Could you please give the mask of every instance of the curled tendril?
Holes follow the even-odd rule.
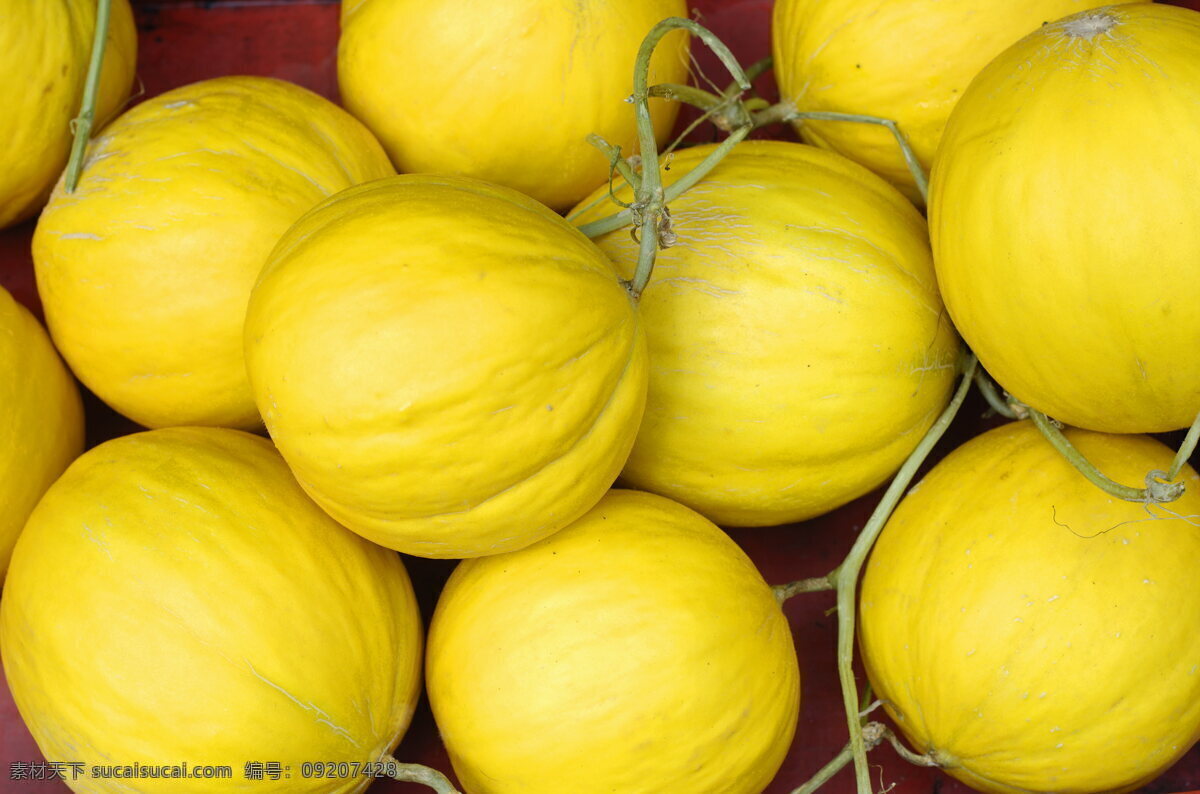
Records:
[[[1145,500],[1149,503],[1165,503],[1174,501],[1181,497],[1185,490],[1185,483],[1181,481],[1170,482],[1168,473],[1161,470],[1151,470],[1145,478],[1147,496]]]

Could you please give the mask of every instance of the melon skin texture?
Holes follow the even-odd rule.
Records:
[[[33,254],[38,287],[53,338],[79,379],[118,412],[145,426],[211,425],[253,429],[262,425],[246,377],[241,339],[246,301],[264,260],[280,236],[299,217],[329,195],[355,184],[395,173],[377,140],[348,113],[307,89],[276,79],[232,76],[192,83],[146,101],[121,116],[90,144],[77,191],[68,195],[59,184],[34,232]]]
[[[338,47],[338,81],[345,106],[380,138],[400,172],[457,174],[475,177],[515,188],[558,210],[565,210],[604,181],[611,169],[607,157],[586,142],[592,132],[621,147],[626,156],[637,151],[635,115],[626,100],[633,92],[634,63],[641,42],[655,24],[668,17],[689,17],[683,0],[353,0],[342,5],[342,29]],[[661,42],[650,62],[649,84],[688,82],[688,35],[675,30]],[[656,139],[661,147],[672,129],[679,105],[655,99],[651,103]]]
[[[430,629],[426,682],[435,719],[465,794],[573,794],[687,792],[691,794],[748,794],[763,791],[779,768],[794,735],[799,701],[799,670],[788,624],[772,591],[742,551],[714,525],[678,503],[644,492],[613,490],[582,518],[548,539],[520,551],[465,561],[455,570],[440,597]]]
[[[955,379],[961,348],[938,296],[924,219],[898,192],[862,167],[834,153],[794,143],[757,141],[740,143],[710,174],[670,204],[676,243],[660,252],[639,306],[647,330],[651,367],[646,413],[621,482],[668,496],[727,526],[775,525],[818,516],[870,491],[894,473],[946,405]],[[639,246],[624,229],[596,238],[625,278],[633,276]],[[675,154],[662,178],[669,185],[690,171],[714,147],[700,146]],[[609,209],[605,188],[580,204],[602,203],[572,219],[578,225],[602,217]],[[632,192],[622,183],[615,195],[631,203]]]
[[[775,69],[783,100],[803,111],[828,111],[870,115],[895,120],[927,173],[931,165],[949,114],[973,77],[1007,47],[1047,22],[1085,10],[1112,4],[1112,0],[906,0],[777,0],[773,18]],[[922,199],[892,133],[879,125],[808,120],[793,122],[804,141],[837,151],[878,173],[918,203]]]
[[[918,752],[932,753],[946,772],[977,789],[990,792],[1112,792],[1132,790],[1154,778],[1188,750],[1200,735],[1200,592],[1196,586],[1195,560],[1200,559],[1200,478],[1189,466],[1181,476],[1187,491],[1180,500],[1152,510],[1107,496],[1074,470],[1028,421],[1002,426],[968,442],[939,463],[901,502],[880,536],[866,567],[861,592],[860,639],[864,664],[878,698]],[[1067,436],[1085,456],[1118,482],[1139,483],[1151,469],[1168,469],[1174,453],[1149,437],[1067,430]]]
[[[0,139],[5,143],[0,159],[0,229],[35,215],[44,205],[56,180],[67,164],[72,138],[69,122],[78,115],[90,59],[96,19],[96,0],[0,0],[0,108]],[[105,54],[97,90],[93,133],[120,110],[132,87],[137,53],[137,36],[129,0],[112,0]]]
[[[7,678],[22,716],[47,760],[92,764],[230,764],[231,779],[68,779],[76,792],[245,792],[244,765],[249,761],[278,761],[290,769],[290,779],[253,781],[253,789],[268,792],[353,792],[365,789],[371,778],[304,779],[299,766],[305,761],[377,762],[395,747],[409,723],[419,692],[422,641],[420,616],[399,555],[372,545],[337,525],[307,499],[267,440],[238,431],[212,428],[171,428],[126,436],[104,443],[80,457],[44,496],[18,544],[0,605],[0,645]]]
[[[1160,432],[1190,426],[1200,409],[1200,280],[1196,263],[1200,260],[1200,138],[1191,133],[1200,127],[1200,13],[1175,7],[1137,4],[1105,8],[1047,25],[1003,53],[976,78],[951,116],[931,178],[930,225],[939,286],[955,324],[988,371],[1016,398],[1065,423],[1103,432]]]
[[[402,175],[345,191],[307,214],[279,241],[251,295],[245,329],[248,371],[265,423],[279,449],[308,493],[338,521],[381,545],[425,557],[467,557],[513,550],[539,540],[569,523],[596,503],[616,478],[632,444],[646,403],[646,341],[634,301],[599,248],[545,206],[513,190],[466,178]]]
[[[55,350],[46,331],[32,314],[0,286],[0,581],[6,572],[13,547],[30,513],[46,489],[84,449],[84,419],[81,398],[74,380]]]

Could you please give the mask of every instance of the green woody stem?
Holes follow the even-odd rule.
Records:
[[[648,81],[651,56],[658,43],[671,31],[681,28],[688,30],[710,46],[746,91],[750,86],[740,66],[729,50],[710,32],[693,21],[677,17],[666,19],[655,26],[643,41],[635,63],[633,100],[635,108],[639,138],[639,152],[642,158],[642,188],[637,195],[641,220],[641,232],[638,264],[630,288],[633,295],[638,297],[648,282],[659,245],[659,231],[669,231],[669,217],[666,213],[666,200],[662,186],[656,139],[649,108],[650,91]]]
[[[1092,483],[1109,495],[1127,501],[1146,503],[1160,503],[1174,501],[1182,495],[1185,489],[1184,482],[1175,482],[1183,466],[1194,451],[1200,438],[1200,414],[1193,422],[1168,471],[1152,471],[1146,476],[1146,488],[1136,488],[1115,482],[1106,476],[1074,447],[1055,422],[1044,414],[1018,401],[1010,396],[1006,399],[998,394],[992,382],[980,367],[976,372],[976,383],[990,406],[998,413],[1010,419],[1030,418],[1043,436],[1067,461]]]
[[[635,62],[634,91],[630,99],[635,106],[640,153],[642,160],[640,184],[627,178],[635,189],[636,200],[632,205],[609,217],[581,226],[580,230],[586,235],[594,238],[632,224],[636,227],[639,244],[639,260],[633,277],[627,286],[635,297],[639,297],[649,280],[657,250],[670,244],[672,237],[668,203],[707,174],[726,153],[750,131],[748,113],[744,125],[735,131],[691,172],[667,189],[663,188],[656,140],[649,109],[650,96],[676,97],[705,104],[724,101],[719,97],[687,87],[671,85],[649,87],[650,59],[658,43],[673,30],[685,29],[709,46],[735,78],[736,84],[743,92],[750,89],[749,80],[728,48],[708,30],[688,19],[669,18],[657,24],[643,40]],[[612,157],[612,146],[602,147]]]
[[[641,178],[633,169],[629,162],[622,157],[620,147],[614,146],[606,141],[600,136],[596,134],[590,134],[587,139],[589,143],[602,151],[610,161],[611,167],[617,171],[636,191],[640,188]],[[609,198],[617,202],[612,193],[610,178]]]
[[[418,783],[427,786],[440,794],[460,794],[445,776],[432,768],[421,765],[398,762],[395,758],[389,755],[385,757],[384,761],[392,771],[391,777],[397,781]]]
[[[801,786],[793,790],[790,794],[811,794],[816,791],[851,761],[853,755],[852,746],[849,742],[838,755]],[[861,733],[865,745],[868,750],[872,749],[879,744],[888,731],[882,723],[872,722],[862,726]]]
[[[827,576],[820,576],[809,579],[799,579],[795,582],[774,585],[771,592],[775,594],[775,601],[783,603],[793,596],[805,593],[819,593],[823,590],[833,590],[839,586],[835,584],[837,572],[835,571]]]
[[[1012,404],[1006,401],[997,391],[995,386],[982,367],[977,367],[975,374],[975,382],[990,408],[1000,415],[1010,419],[1023,418],[1023,414],[1019,414]]]
[[[1146,488],[1135,488],[1114,482],[1102,473],[1075,448],[1055,423],[1044,414],[1032,408],[1027,408],[1029,415],[1042,435],[1089,481],[1113,497],[1133,502],[1158,503],[1173,501],[1181,496],[1185,487],[1183,482],[1168,482],[1171,478],[1167,472],[1153,471],[1146,476]]]
[[[928,178],[914,151],[895,121],[868,115],[821,111],[798,111],[788,103],[781,102],[753,114],[753,126],[757,128],[783,122],[810,120],[817,121],[837,121],[872,124],[885,127],[895,138],[923,201],[928,203]]]
[[[714,110],[726,103],[726,99],[708,91],[690,86],[673,84],[659,84],[649,88],[649,96],[685,103],[706,111]]]
[[[882,126],[889,130],[897,141],[910,172],[913,177],[923,201],[928,203],[928,180],[924,170],[911,147],[895,121],[866,115],[818,111],[795,111],[782,118],[761,117],[768,123],[781,120],[793,121],[797,120],[840,121],[872,124]],[[768,108],[763,114],[767,114],[772,109]]]
[[[1200,439],[1200,414],[1198,414],[1179,449],[1165,478],[1168,482],[1175,480],[1184,466],[1195,450]]]
[[[745,68],[745,73],[748,80],[753,81],[773,67],[773,56],[767,56]]]
[[[773,586],[772,590],[778,602],[782,604],[792,597],[801,593],[825,591],[836,589],[837,570],[836,569],[826,576],[794,581],[786,584]]]
[[[89,139],[95,116],[95,109],[107,38],[111,6],[111,0],[98,0],[92,49],[88,72],[86,77],[79,115],[70,123],[74,137],[66,171],[65,188],[68,193],[73,192],[77,186],[84,153]]]
[[[837,583],[838,643],[838,667],[850,736],[850,747],[855,767],[858,794],[873,794],[866,759],[867,748],[860,722],[860,708],[852,667],[858,578],[870,550],[888,518],[920,466],[949,426],[960,408],[971,385],[977,361],[973,354],[968,360],[962,380],[949,404],[902,466],[859,535],[849,554],[838,569]]]
[[[683,177],[664,190],[663,195],[664,203],[668,203],[676,198],[707,175],[731,149],[751,132],[752,128],[746,126],[736,130],[729,136],[700,163]],[[590,238],[598,237],[629,225],[633,219],[635,212],[631,209],[624,209],[617,213],[579,227],[580,231]]]
[[[852,750],[850,744],[847,744],[836,757],[819,770],[817,774],[800,786],[794,789],[790,794],[811,794],[816,791],[844,767],[849,763],[852,757]]]
[[[919,754],[913,752],[904,746],[890,729],[884,728],[882,733],[892,746],[895,752],[902,758],[912,764],[925,767],[939,767],[939,762],[929,755]]]

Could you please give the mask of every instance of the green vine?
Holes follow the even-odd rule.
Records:
[[[95,109],[108,33],[111,10],[111,0],[97,0],[96,21],[89,67],[84,86],[79,115],[71,121],[70,125],[73,136],[72,147],[67,166],[65,181],[65,188],[68,193],[73,193],[77,186],[82,165],[83,158],[95,118]]]
[[[1064,434],[1059,423],[1042,413],[1006,394],[1002,397],[990,379],[981,368],[976,371],[975,382],[981,394],[996,413],[1011,419],[1031,419],[1044,438],[1078,471],[1097,487],[1109,495],[1127,501],[1150,504],[1160,504],[1177,500],[1185,492],[1186,484],[1177,479],[1183,467],[1194,452],[1200,439],[1200,414],[1194,420],[1167,471],[1154,470],[1145,475],[1145,488],[1138,488],[1115,482],[1104,474],[1081,453]]]
[[[894,137],[923,200],[928,197],[928,177],[896,122],[868,115],[825,112],[802,112],[784,103],[768,106],[760,100],[743,101],[750,80],[770,68],[771,59],[764,59],[743,73],[725,47],[710,32],[686,20],[672,19],[659,24],[642,45],[635,74],[635,95],[642,160],[640,174],[618,149],[598,139],[592,141],[606,154],[612,166],[634,189],[635,201],[628,205],[616,200],[610,185],[610,198],[623,207],[619,212],[579,228],[593,238],[634,223],[640,246],[636,274],[627,286],[636,297],[647,284],[657,248],[667,246],[673,237],[666,205],[702,179],[733,147],[755,129],[774,123],[810,120],[867,123],[885,127]],[[954,419],[974,382],[994,412],[1011,419],[1031,418],[1042,432],[1086,476],[1106,491],[1134,501],[1170,501],[1182,493],[1183,484],[1173,482],[1200,440],[1200,415],[1192,426],[1169,471],[1149,473],[1144,490],[1112,483],[1076,451],[1052,420],[998,390],[971,353],[964,361],[964,374],[952,400],[899,470],[842,564],[826,577],[800,580],[771,588],[780,604],[799,593],[836,589],[838,624],[838,669],[850,738],[842,752],[811,779],[791,794],[811,794],[845,764],[854,762],[857,794],[872,794],[866,751],[886,738],[903,758],[917,765],[937,766],[936,759],[906,750],[888,728],[873,722],[864,730],[852,669],[858,578],[870,550],[915,473]],[[650,97],[686,102],[703,112],[665,151],[672,151],[698,124],[709,121],[730,135],[698,166],[665,190],[661,184],[658,153],[649,119],[648,102]],[[647,85],[649,58],[655,44],[672,28],[687,27],[718,54],[736,81],[720,94],[678,84]]]
[[[761,100],[742,101],[742,95],[750,89],[750,73],[757,77],[772,65],[768,57],[744,72],[725,46],[710,32],[691,21],[673,17],[658,24],[644,40],[637,56],[632,101],[636,106],[640,153],[640,174],[630,160],[623,159],[621,149],[594,135],[588,140],[607,157],[613,174],[619,173],[634,190],[635,200],[629,205],[616,199],[610,182],[608,198],[622,207],[617,213],[578,227],[586,235],[594,238],[633,224],[639,247],[638,266],[627,288],[638,297],[648,282],[658,248],[668,246],[673,239],[667,205],[706,176],[728,152],[756,128],[784,121],[811,119],[851,121],[881,125],[892,131],[924,196],[928,179],[895,121],[857,114],[801,113],[785,105],[766,106]],[[833,589],[837,591],[839,630],[839,671],[851,734],[847,748],[813,779],[796,791],[801,794],[813,791],[851,758],[854,762],[860,794],[871,794],[865,756],[867,745],[879,743],[889,733],[881,724],[864,738],[851,666],[854,631],[854,603],[858,576],[869,549],[916,470],[949,425],[970,387],[976,363],[972,355],[967,361],[967,373],[953,400],[900,470],[844,563],[828,575],[773,587],[774,594],[780,603],[799,593]],[[659,155],[649,113],[650,97],[686,102],[702,110],[702,115],[666,151],[673,149],[699,122],[709,120],[730,134],[697,166],[664,190],[659,171]],[[649,60],[656,45],[671,29],[687,28],[715,52],[733,76],[735,82],[720,94],[677,84],[648,85]],[[574,218],[594,204],[572,213]]]
[[[418,764],[402,763],[389,754],[384,760],[390,772],[390,777],[398,781],[422,784],[432,789],[439,794],[461,794],[443,774],[432,768]]]
[[[773,586],[772,590],[778,602],[782,604],[789,599],[801,593],[827,591],[836,589],[837,568],[826,576],[798,580],[782,585]]]
[[[1175,480],[1179,475],[1183,467],[1195,451],[1200,438],[1200,414],[1198,414],[1189,428],[1184,440],[1177,452],[1171,466],[1166,474],[1165,480],[1169,482]]]
[[[975,384],[991,409],[996,413],[1008,419],[1026,418],[1028,415],[1025,407],[1000,395],[995,385],[981,366],[975,371]]]
[[[919,467],[948,428],[961,406],[972,383],[977,361],[973,355],[968,360],[962,380],[949,404],[904,463],[890,484],[838,570],[837,580],[838,650],[838,666],[850,736],[850,748],[855,767],[858,794],[872,794],[866,758],[866,747],[860,723],[860,707],[852,669],[855,628],[857,587],[859,575],[870,550],[896,505],[914,477]]]
[[[839,121],[871,124],[885,127],[894,137],[901,151],[923,201],[928,202],[928,179],[916,155],[895,121],[867,115],[819,111],[793,111],[788,114],[784,108],[775,113],[781,118],[771,120],[786,121],[808,120],[821,121]]]
[[[657,251],[673,242],[668,204],[708,174],[727,153],[752,130],[749,118],[729,135],[725,141],[690,172],[667,189],[663,187],[659,165],[659,153],[649,108],[649,98],[656,97],[703,103],[711,109],[724,100],[699,89],[671,84],[649,86],[648,81],[650,60],[657,45],[668,33],[678,29],[687,30],[710,47],[734,77],[736,89],[728,100],[739,106],[737,99],[741,93],[750,89],[749,79],[730,51],[714,34],[691,20],[675,17],[659,22],[642,41],[635,63],[634,90],[630,100],[635,106],[641,164],[640,176],[621,156],[620,149],[594,134],[588,140],[606,155],[614,171],[620,172],[634,190],[635,202],[625,206],[617,213],[581,226],[580,230],[589,237],[598,237],[632,224],[639,244],[639,256],[634,276],[625,286],[638,298],[650,279]]]
[[[1135,488],[1117,483],[1106,476],[1074,447],[1063,433],[1058,424],[1037,410],[1026,407],[1030,417],[1040,432],[1070,464],[1091,482],[1106,493],[1122,500],[1145,503],[1162,503],[1174,501],[1184,493],[1185,486],[1184,482],[1171,482],[1167,472],[1155,469],[1146,475],[1146,488]]]

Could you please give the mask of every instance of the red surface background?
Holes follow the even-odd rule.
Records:
[[[335,57],[339,6],[332,0],[255,0],[134,2],[140,32],[139,77],[142,99],[195,80],[227,74],[261,74],[289,79],[336,100]],[[785,764],[766,794],[788,794],[839,752],[847,737],[835,669],[836,618],[824,614],[833,604],[832,592],[797,596],[786,605],[803,673],[802,708],[796,739]],[[839,563],[879,497],[875,493],[825,517],[796,526],[730,532],[772,583],[826,574]],[[701,22],[717,33],[746,65],[770,53],[770,0],[693,0]],[[39,761],[42,757],[20,719],[6,687],[0,687],[0,791],[67,792],[62,782],[8,780],[10,763]],[[885,745],[870,754],[878,788],[894,785],[893,794],[959,794],[970,790],[939,772],[910,766]],[[38,309],[29,251],[32,223],[0,232],[0,283],[27,305]],[[451,770],[425,703],[395,755],[401,760],[423,762],[447,772]],[[407,558],[427,621],[440,588],[454,563]],[[1200,787],[1200,748],[1195,748],[1142,794],[1159,794]],[[88,394],[87,407],[89,445],[137,429]],[[983,406],[975,399],[965,407],[960,419],[933,459],[994,421],[982,418]],[[425,793],[423,786],[380,780],[371,791]],[[836,794],[853,791],[852,774],[846,769],[822,789]],[[703,52],[697,54],[703,70],[721,83],[726,79],[714,58]],[[771,99],[773,83],[768,76],[758,86]],[[1200,0],[1175,3],[1200,9]],[[570,725],[570,715],[563,715],[564,729]],[[787,137],[786,129],[770,132]]]

